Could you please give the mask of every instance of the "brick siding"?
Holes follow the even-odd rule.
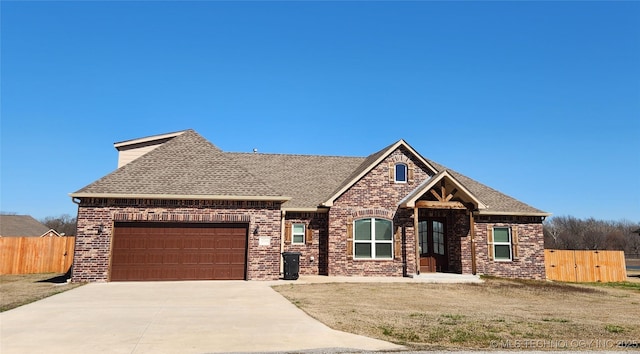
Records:
[[[477,273],[488,275],[511,278],[533,279],[542,280],[546,279],[544,260],[544,248],[543,227],[541,222],[532,222],[515,218],[510,218],[516,220],[509,220],[486,222],[476,222],[475,230]],[[487,241],[487,230],[493,226],[517,227],[518,231],[518,248],[519,256],[511,261],[496,261],[490,258],[489,251],[490,246]]]
[[[426,179],[430,177],[428,168],[415,158],[410,152],[403,148],[398,148],[343,194],[336,199],[329,212],[329,231],[328,254],[329,264],[328,275],[365,276],[401,276],[415,273],[415,233],[413,229],[413,210],[398,210],[397,206],[401,200]],[[354,260],[352,256],[347,254],[347,224],[364,217],[379,217],[394,221],[394,227],[401,227],[404,240],[401,257],[388,260]],[[390,181],[389,174],[390,163],[397,162],[410,163],[415,166],[413,180],[408,183],[397,183]]]
[[[228,222],[233,223],[244,222],[248,223],[247,280],[269,280],[278,279],[280,275],[280,241],[281,231],[280,204],[269,202],[215,201],[120,200],[106,199],[85,199],[81,201],[78,210],[78,222],[72,278],[73,282],[103,282],[109,280],[109,266],[112,234],[115,221],[206,222]],[[259,240],[262,235],[270,237],[270,246],[259,246]],[[100,225],[103,225],[103,232],[98,232]],[[260,232],[254,234],[257,225]]]
[[[248,224],[247,280],[271,280],[280,278],[281,246],[284,242],[283,251],[300,251],[300,275],[380,276],[409,276],[415,274],[418,262],[416,258],[416,234],[413,209],[398,209],[399,202],[431,176],[432,172],[402,146],[392,153],[335,200],[328,212],[286,212],[284,222],[303,223],[312,229],[313,234],[311,243],[299,244],[286,243],[280,238],[283,234],[281,204],[272,202],[171,200],[111,199],[83,198],[78,209],[78,225],[72,281],[108,282],[111,243],[114,221],[197,222],[239,222]],[[480,216],[475,221],[474,235],[477,273],[510,278],[545,279],[542,221],[540,217]],[[387,260],[354,260],[351,254],[347,254],[347,226],[358,218],[375,217],[391,220],[402,240],[400,256]],[[419,221],[431,217],[444,219],[449,272],[472,274],[472,246],[469,210],[419,209]],[[494,226],[517,227],[519,257],[507,262],[490,260],[488,250],[487,229]],[[389,168],[397,161],[414,166],[413,179],[404,184],[390,181]],[[270,237],[270,246],[259,246],[260,236]],[[97,232],[100,225],[104,227],[103,232]]]
[[[327,255],[328,213],[310,213],[288,212],[285,215],[285,222],[306,224],[306,228],[310,226],[313,234],[311,243],[297,244],[289,243],[285,243],[284,248],[285,252],[301,252],[299,267],[300,265],[299,273],[302,275],[327,275]]]

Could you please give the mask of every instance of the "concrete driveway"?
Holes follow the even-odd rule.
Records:
[[[271,289],[270,285],[284,282],[199,281],[195,282],[146,282],[92,283],[0,314],[0,352],[4,354],[19,353],[210,353],[219,352],[281,352],[328,348],[343,348],[358,351],[395,350],[403,348],[387,342],[333,330],[313,319]]]

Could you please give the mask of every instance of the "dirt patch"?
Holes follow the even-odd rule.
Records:
[[[45,274],[7,275],[0,275],[0,312],[8,310],[45,298],[49,296],[69,290],[82,285],[79,283],[67,283],[65,274],[49,273]]]
[[[640,305],[640,292],[638,288],[616,288],[529,281],[515,281],[500,279],[487,279],[484,284],[342,283],[276,286],[276,290],[313,317],[335,329],[390,341],[417,349],[504,349],[571,350],[608,350],[637,348],[640,343],[640,329],[637,325],[637,316]]]

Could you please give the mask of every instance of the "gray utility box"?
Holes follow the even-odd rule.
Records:
[[[284,280],[297,280],[299,277],[299,267],[301,252],[283,252],[282,254],[284,261]]]

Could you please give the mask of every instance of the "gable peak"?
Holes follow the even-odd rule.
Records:
[[[119,168],[131,162],[166,143],[167,142],[185,133],[190,132],[196,133],[191,129],[185,130],[137,138],[114,143],[114,148],[118,149],[118,168]]]

